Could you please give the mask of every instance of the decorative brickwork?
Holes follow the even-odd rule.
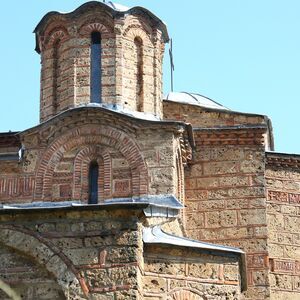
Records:
[[[74,129],[56,139],[49,145],[42,158],[38,167],[35,195],[35,199],[51,199],[55,200],[53,193],[53,175],[55,170],[55,166],[61,161],[66,152],[76,149],[84,152],[86,147],[92,147],[92,145],[99,145],[95,150],[94,157],[101,152],[103,160],[104,179],[102,193],[103,197],[109,197],[111,194],[111,168],[107,153],[104,158],[103,154],[106,147],[118,150],[122,157],[127,159],[132,173],[132,192],[135,196],[147,194],[148,184],[148,172],[141,154],[136,144],[126,135],[110,127],[102,127],[85,126],[80,128]],[[79,181],[81,175],[86,175],[87,169],[86,158],[79,154],[79,157],[75,158],[75,164],[74,187],[75,185],[74,195],[78,196],[78,185],[84,185],[84,182]],[[85,188],[81,193],[83,196],[86,190],[86,178],[85,180]],[[81,158],[82,169],[80,170],[78,166]]]
[[[100,175],[98,179],[99,193],[99,199],[110,198],[112,193],[111,190],[111,159],[108,151],[104,151],[98,146],[89,146],[84,148],[76,155],[74,163],[73,180],[73,199],[82,199],[87,200],[88,196],[88,175],[90,163],[93,161],[97,161],[100,168]]]
[[[250,300],[277,299],[298,299],[300,294],[300,156],[269,152],[273,148],[272,127],[269,119],[264,116],[231,111],[207,98],[189,94],[193,102],[179,96],[162,102],[162,67],[164,48],[168,35],[164,23],[150,12],[140,7],[119,9],[110,2],[92,1],[67,14],[52,12],[44,17],[35,29],[37,45],[35,50],[42,55],[40,114],[41,124],[19,133],[0,133],[0,299],[7,299],[1,287],[2,281],[25,299],[65,299],[172,300],[245,299]],[[239,247],[244,251],[226,246]]]
[[[0,201],[3,200],[5,201],[14,199],[14,202],[23,202],[27,199],[28,200],[32,199],[32,195],[35,187],[35,178],[33,177],[28,176],[14,177],[7,176],[3,177],[0,177]],[[16,201],[16,199],[19,199],[19,201]]]
[[[109,8],[102,3],[91,2],[86,5],[85,10],[77,10],[67,16],[60,14],[48,16],[37,26],[36,30],[38,45],[37,50],[41,52],[42,60],[41,83],[41,103],[40,118],[43,122],[60,112],[79,105],[90,103],[90,69],[91,63],[90,52],[92,32],[99,32],[101,36],[101,78],[99,83],[102,92],[101,97],[102,102],[106,104],[117,104],[129,109],[143,111],[161,116],[162,112],[161,104],[162,90],[162,72],[163,44],[167,39],[166,32],[162,33],[158,22],[138,11],[138,9],[123,16],[119,15],[112,15]],[[139,64],[134,54],[135,40],[138,36],[143,46],[141,50],[141,64]],[[135,74],[138,67],[141,75],[138,82]],[[59,47],[55,49],[56,41],[59,41]],[[53,110],[53,103],[56,103],[57,109]],[[137,98],[137,93],[142,94]]]

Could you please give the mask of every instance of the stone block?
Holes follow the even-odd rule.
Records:
[[[206,189],[212,188],[220,186],[220,179],[215,177],[203,177],[201,178],[197,178],[196,182],[196,186],[193,188]]]
[[[267,270],[254,270],[256,271],[252,271],[252,278],[254,285],[260,286],[264,285],[268,285],[269,283],[269,275]]]
[[[205,162],[203,165],[203,174],[206,175],[226,174],[230,174],[239,172],[239,163],[234,161],[235,162]]]
[[[223,269],[224,275],[224,280],[229,281],[238,281],[239,279],[239,269],[238,265],[224,265],[224,271]]]
[[[152,293],[159,293],[166,292],[167,290],[167,283],[166,279],[160,277],[152,276],[145,276],[143,279],[143,287],[145,291],[148,291]]]
[[[244,186],[248,186],[249,184],[249,180],[248,176],[223,176],[219,178],[219,185],[225,187],[231,187]]]
[[[243,159],[245,154],[244,153],[244,149],[240,148],[232,147],[217,147],[213,148],[207,148],[199,149],[196,153],[195,159],[201,161],[222,161],[220,162],[229,161],[239,161]]]
[[[198,163],[197,164],[193,163],[193,165],[192,163],[187,171],[188,173],[191,177],[198,177],[202,175],[202,168],[203,170],[202,164]]]
[[[205,213],[206,226],[209,228],[215,228],[220,227],[220,213],[218,212],[209,212]]]
[[[99,253],[98,249],[94,248],[80,248],[78,249],[64,249],[64,254],[71,260],[74,265],[97,264],[98,263],[98,259]]]
[[[271,274],[269,275],[270,279],[270,286],[279,289],[288,290],[292,290],[293,285],[293,281],[292,276],[288,275],[276,274]]]
[[[266,213],[264,209],[250,209],[246,210],[241,210],[239,213],[239,223],[244,226],[248,225],[265,224],[266,224],[267,220],[266,219]]]
[[[193,213],[186,215],[186,223],[187,223],[189,228],[205,227],[204,226],[204,214],[202,213],[197,212]]]
[[[169,286],[170,286],[170,290],[186,287],[187,283],[187,281],[183,279],[183,280],[170,279]]]
[[[63,250],[66,249],[71,249],[82,248],[83,246],[83,240],[80,238],[58,238],[56,239],[52,239],[53,243],[59,248]]]
[[[265,167],[264,157],[261,157],[258,159],[245,160],[241,161],[240,168],[241,172],[246,173],[253,173],[255,174],[259,172],[263,172]]]
[[[218,279],[219,277],[219,270],[220,266],[218,264],[206,263],[190,263],[188,269],[188,275],[192,277],[206,279]]]
[[[294,246],[286,245],[284,246],[285,252],[284,250],[285,256],[285,257],[298,260],[300,259],[300,247],[298,246]]]
[[[144,265],[145,270],[146,272],[150,272],[160,274],[179,275],[185,275],[185,264],[181,262],[160,261],[159,261],[146,261]]]
[[[281,258],[285,256],[284,255],[285,249],[283,245],[276,244],[270,243],[269,246],[269,253],[270,257],[277,257]]]
[[[106,249],[108,253],[107,256],[107,262],[113,264],[123,263],[136,262],[137,260],[137,249],[134,247],[126,246],[122,246],[124,247],[110,247]]]
[[[219,222],[222,227],[232,227],[237,225],[237,212],[234,210],[225,210],[220,212],[220,222]]]

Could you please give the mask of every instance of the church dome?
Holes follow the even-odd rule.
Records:
[[[164,96],[164,100],[181,103],[195,105],[211,109],[226,110],[231,110],[217,102],[209,98],[204,96],[197,93],[181,92],[171,92]]]

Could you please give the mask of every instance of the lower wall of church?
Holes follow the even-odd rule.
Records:
[[[300,174],[299,170],[286,167],[285,168],[273,166],[269,166],[266,171],[267,195],[267,217],[269,234],[268,239],[270,270],[270,275],[271,299],[279,300],[298,299],[300,298],[300,236],[299,232],[300,224]]]
[[[0,215],[0,279],[25,299],[129,299],[136,299],[138,295],[139,264],[141,253],[138,241],[142,241],[140,228],[136,210],[99,210],[91,211],[75,211],[45,212],[4,214]],[[0,298],[5,299],[4,292],[0,292]]]
[[[172,299],[189,299],[193,300],[210,299],[241,299],[241,288],[239,272],[238,257],[227,257],[202,253],[197,250],[178,248],[168,246],[164,247],[151,245],[146,245],[144,251],[143,295],[145,300]]]
[[[199,145],[194,154],[194,159],[185,172],[185,183],[186,203],[185,216],[186,220],[185,225],[187,236],[198,240],[241,248],[246,252],[247,264],[248,290],[246,295],[246,299],[267,299],[269,295],[268,262],[266,206],[264,180],[264,150],[261,146],[249,145],[201,145],[203,139],[199,132],[195,132],[195,140]]]

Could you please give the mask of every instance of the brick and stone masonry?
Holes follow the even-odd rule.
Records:
[[[41,77],[40,124],[20,132],[0,133],[0,278],[23,299],[143,299],[147,300],[176,299],[261,299],[292,300],[300,298],[299,206],[300,200],[299,155],[269,152],[274,149],[271,122],[266,116],[236,112],[219,108],[209,108],[202,104],[181,103],[170,99],[162,100],[162,63],[165,44],[169,38],[165,24],[145,8],[137,7],[123,11],[107,3],[91,1],[66,14],[52,13],[45,15],[35,30],[37,44],[36,49],[41,56]],[[95,31],[101,36],[101,103],[91,103],[91,36]],[[98,167],[97,192],[98,204],[89,206],[90,186],[90,165],[95,161]],[[159,226],[167,235],[167,240],[149,243],[144,240],[144,230]],[[185,246],[184,237],[220,245],[217,251]],[[177,215],[173,206],[166,207],[162,205],[164,197],[170,195],[183,207]],[[136,202],[156,196],[162,202],[157,206]],[[246,264],[237,249],[229,250],[229,246],[237,247],[246,252]],[[0,299],[9,299],[0,287]]]

